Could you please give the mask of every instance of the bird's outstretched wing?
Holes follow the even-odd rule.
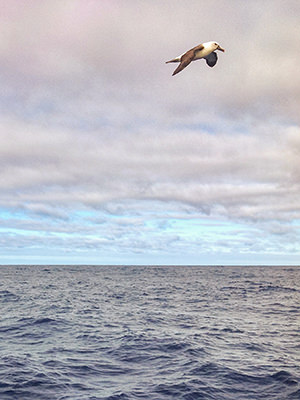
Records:
[[[193,61],[194,58],[196,53],[200,51],[205,48],[204,47],[203,44],[201,44],[189,50],[184,54],[181,57],[179,66],[176,68],[172,75],[174,76],[176,74],[180,72]],[[166,62],[175,62],[178,60],[176,59],[172,60]]]
[[[180,72],[191,63],[194,57],[194,49],[192,49],[188,51],[183,55],[182,55],[179,66],[175,69],[172,75],[173,76],[178,73]]]
[[[205,57],[207,65],[211,67],[212,67],[217,63],[218,57],[216,53],[214,52],[210,53],[207,57]]]

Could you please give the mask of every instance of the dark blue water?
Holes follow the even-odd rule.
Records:
[[[2,266],[0,270],[0,293],[1,313],[0,336],[0,399],[33,400],[176,399],[236,399],[271,400],[300,399],[300,268],[289,267],[153,267],[40,266]]]

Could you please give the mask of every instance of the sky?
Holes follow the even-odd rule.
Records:
[[[9,0],[0,0],[0,264],[169,264],[230,265],[275,264],[294,265],[300,262],[300,2],[296,0],[185,0]],[[226,51],[218,54],[218,63],[210,69],[202,59],[194,62],[178,75],[171,77],[176,65],[164,63],[203,42],[218,41]]]

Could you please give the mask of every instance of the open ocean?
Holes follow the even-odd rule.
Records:
[[[0,337],[0,400],[91,400],[163,399],[268,400],[300,399],[300,267],[207,267],[51,266],[0,266],[0,296],[1,310]]]

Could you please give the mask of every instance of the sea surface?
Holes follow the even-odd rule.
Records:
[[[300,267],[204,267],[103,266],[0,266],[0,400],[92,400],[163,399],[268,400],[300,399]]]

